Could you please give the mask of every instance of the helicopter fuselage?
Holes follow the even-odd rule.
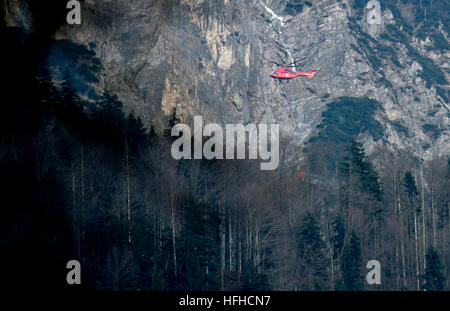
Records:
[[[315,73],[318,70],[311,70],[311,72],[300,72],[293,70],[289,67],[282,67],[284,68],[279,68],[274,71],[274,72],[270,74],[270,78],[271,77],[275,79],[293,79],[298,77],[303,76],[310,78],[313,78]]]

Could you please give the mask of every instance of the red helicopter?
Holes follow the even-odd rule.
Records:
[[[292,69],[292,68],[296,68],[295,64],[304,59],[306,58],[301,59],[291,63],[287,65],[281,65],[275,62],[271,62],[278,66],[282,66],[282,68],[278,68],[273,72],[269,76],[275,79],[293,79],[301,76],[305,76],[309,78],[313,78],[315,74],[318,70],[314,69],[309,72],[300,72]]]

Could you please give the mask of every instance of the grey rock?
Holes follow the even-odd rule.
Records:
[[[394,64],[388,59],[381,59],[381,72],[375,68],[361,49],[359,39],[349,27],[349,18],[353,16],[348,0],[337,2],[333,0],[311,1],[312,6],[305,5],[298,15],[287,15],[285,0],[167,0],[163,1],[133,0],[98,1],[86,0],[83,6],[83,24],[79,27],[65,26],[60,29],[56,37],[92,47],[104,66],[98,76],[99,82],[90,84],[99,94],[105,89],[112,89],[124,103],[127,110],[136,112],[146,123],[162,128],[168,115],[175,106],[187,123],[196,115],[202,115],[205,122],[227,123],[278,122],[283,134],[295,137],[295,143],[300,144],[313,134],[328,103],[342,96],[369,97],[382,103],[384,111],[379,111],[375,118],[385,127],[384,140],[375,141],[370,137],[361,137],[369,153],[378,146],[409,151],[423,159],[450,154],[450,105],[438,94],[435,86],[428,86],[418,73],[423,69],[400,42],[385,42],[380,37],[387,25],[396,23],[391,11],[381,9],[377,0],[368,1],[363,19],[358,21],[364,31],[383,45],[388,45],[394,50],[400,66]],[[285,84],[270,79],[269,74],[275,67],[270,61],[287,63],[303,57],[307,59],[296,69],[304,71],[320,69],[315,79],[295,79]],[[414,39],[413,47],[421,54],[430,58],[445,72],[448,82],[449,52],[426,51],[427,42]],[[422,127],[425,123],[435,125],[442,131],[437,138],[427,134]],[[395,121],[408,129],[408,137],[391,125]],[[448,84],[440,87],[448,94]],[[16,9],[16,15],[20,16],[24,10]],[[425,151],[421,147],[427,144],[432,146]],[[379,82],[384,74],[385,84]],[[21,1],[15,0],[19,8]],[[21,19],[9,17],[11,21]]]

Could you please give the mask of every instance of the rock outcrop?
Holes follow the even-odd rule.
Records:
[[[111,89],[118,94],[128,110],[136,112],[146,123],[164,127],[165,118],[176,106],[183,119],[189,122],[194,115],[202,115],[205,121],[221,123],[278,122],[283,133],[294,137],[299,146],[315,133],[327,104],[342,96],[363,97],[378,100],[384,108],[374,116],[384,127],[384,139],[376,141],[360,133],[369,151],[379,145],[394,149],[405,149],[423,159],[450,154],[450,107],[448,103],[448,83],[432,84],[418,73],[428,69],[411,53],[412,49],[442,69],[448,82],[450,51],[426,49],[428,42],[414,37],[412,45],[389,39],[389,25],[402,28],[389,9],[383,9],[377,0],[369,0],[362,15],[358,17],[348,0],[296,1],[266,0],[168,0],[162,1],[130,0],[100,1],[88,0],[83,3],[83,22],[81,26],[63,26],[55,36],[59,39],[67,39],[93,50],[101,62],[102,69],[97,75],[99,81],[88,84],[99,93],[106,89]],[[314,79],[296,79],[283,84],[268,77],[275,66],[271,62],[287,63],[306,57],[297,70],[321,69]],[[23,19],[20,1],[16,1],[16,17],[9,17],[10,22]],[[388,50],[390,57],[381,55],[380,50]],[[448,35],[442,30],[443,37]]]

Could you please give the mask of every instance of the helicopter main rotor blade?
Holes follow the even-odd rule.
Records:
[[[284,66],[281,64],[273,61],[269,61],[269,62],[274,64],[278,66]]]
[[[305,57],[302,58],[297,60],[287,65],[289,66],[294,65],[299,62],[307,58]]]

